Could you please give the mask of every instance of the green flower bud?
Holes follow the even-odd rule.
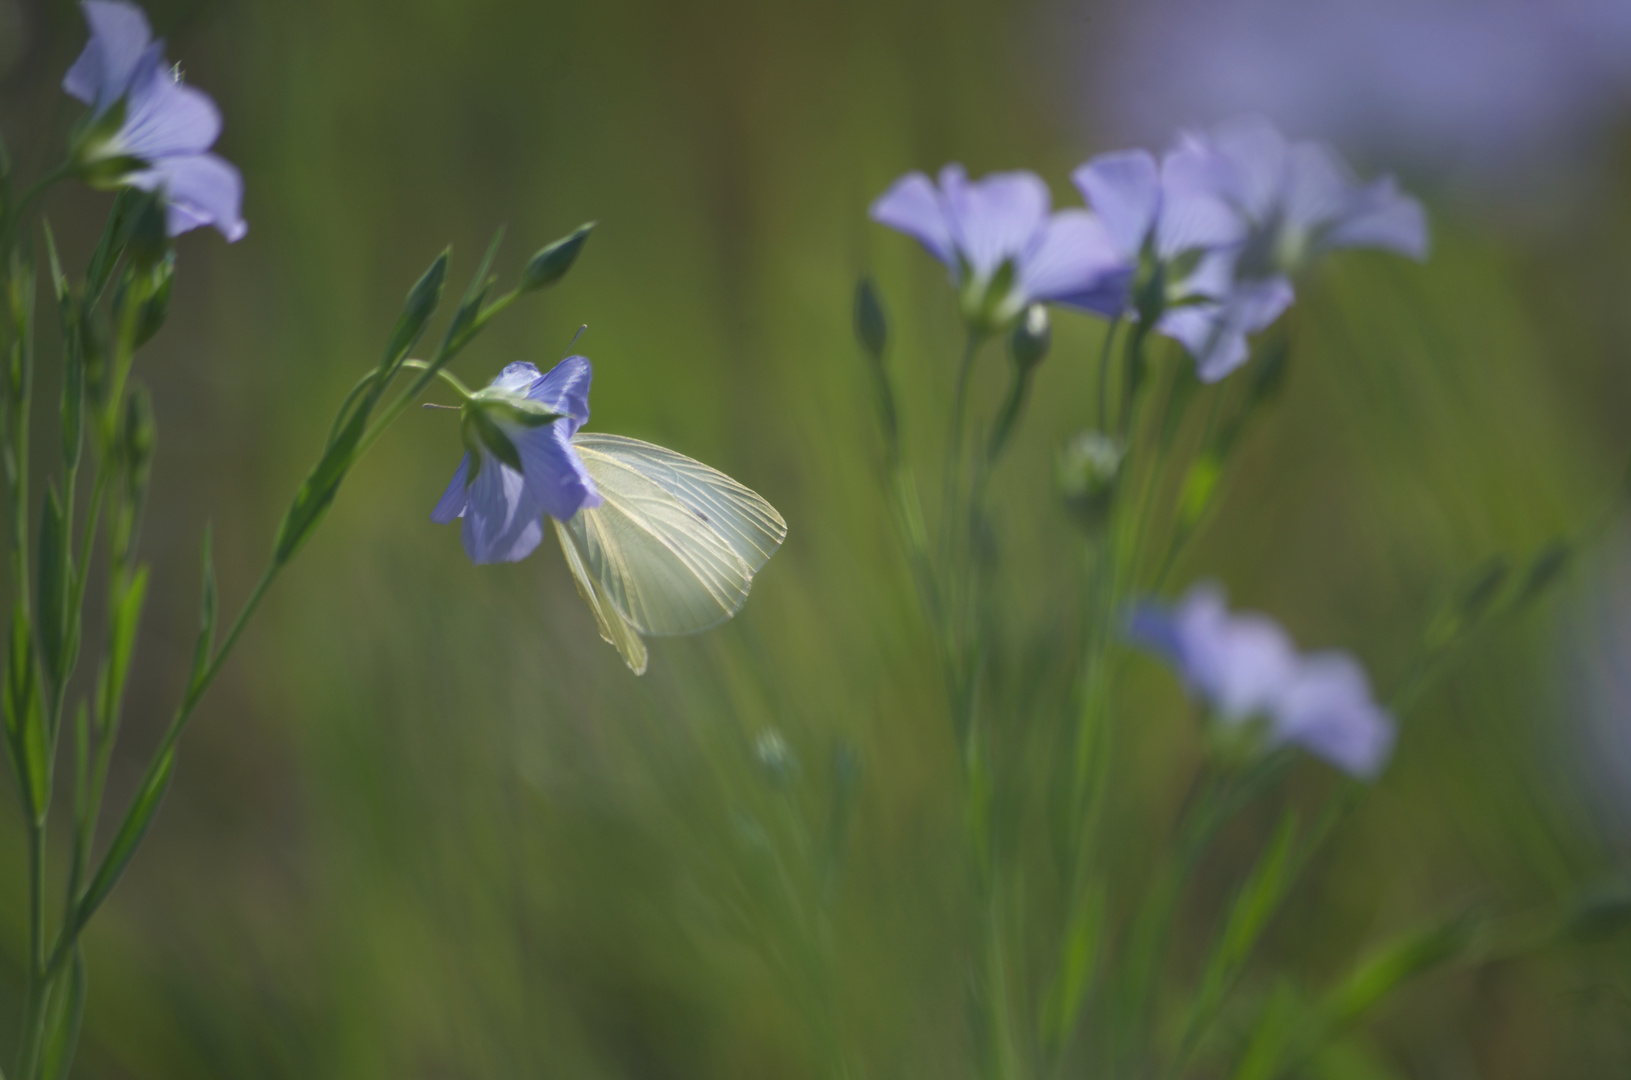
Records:
[[[428,321],[439,305],[445,282],[450,253],[444,249],[410,290],[387,345],[381,364],[381,371],[390,370],[408,354],[423,332]]]
[[[169,256],[171,249],[164,206],[159,198],[153,193],[146,193],[135,210],[131,234],[126,249],[131,259],[132,269],[136,272],[150,272]]]
[[[864,277],[857,283],[854,307],[854,328],[857,339],[873,361],[879,365],[883,363],[888,336],[887,319],[881,299],[870,277]]]
[[[1045,358],[1051,345],[1051,327],[1046,307],[1041,304],[1031,304],[1013,329],[1010,339],[1010,349],[1013,359],[1022,371],[1028,372]]]
[[[597,223],[590,222],[581,226],[571,234],[543,248],[530,259],[523,272],[519,290],[526,292],[552,285],[561,279],[571,268],[586,242],[589,234]]]
[[[1060,452],[1056,464],[1056,477],[1060,493],[1068,512],[1087,531],[1094,532],[1101,528],[1108,518],[1118,486],[1125,449],[1118,440],[1097,431],[1083,431],[1071,439]]]
[[[152,268],[148,285],[148,298],[144,301],[138,314],[134,345],[138,348],[147,343],[162,326],[168,314],[175,264],[174,251],[167,253],[164,259]]]
[[[156,429],[153,417],[150,395],[146,387],[138,383],[132,386],[127,399],[120,434],[120,447],[131,474],[140,477],[145,483],[145,477],[152,458],[156,439]]]

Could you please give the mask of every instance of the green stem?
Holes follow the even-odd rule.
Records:
[[[31,813],[27,827],[29,888],[29,945],[26,999],[24,1014],[23,1039],[19,1049],[17,1073],[21,1080],[31,1080],[36,1069],[45,1016],[45,999],[51,976],[46,964],[44,919],[45,899],[45,822]]]
[[[50,187],[71,175],[74,171],[72,163],[64,162],[41,178],[27,190],[17,202],[15,208],[7,210],[0,222],[0,256],[6,256],[8,263],[11,248],[18,226],[34,202],[44,194]]]
[[[1098,364],[1097,425],[1098,431],[1108,433],[1109,374],[1114,340],[1123,320],[1118,314],[1108,325],[1101,347]]]
[[[145,791],[152,785],[172,752],[199,702],[219,672],[281,567],[274,562],[268,565],[203,672],[190,686],[152,757],[137,790]],[[63,928],[55,940],[46,969],[48,976],[54,976],[71,954],[77,942],[79,932],[94,912],[77,905],[74,920]],[[134,803],[126,816],[138,809]]]

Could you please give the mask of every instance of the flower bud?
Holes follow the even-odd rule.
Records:
[[[381,371],[389,371],[411,351],[440,302],[445,282],[450,252],[444,249],[410,290],[387,345],[381,364]]]
[[[571,234],[543,248],[530,259],[523,271],[520,290],[525,292],[553,285],[565,275],[574,263],[596,223],[590,222],[581,226]]]
[[[1082,431],[1071,439],[1060,452],[1056,464],[1056,477],[1061,496],[1068,512],[1089,532],[1098,530],[1107,519],[1114,500],[1125,450],[1118,440],[1097,431]]]
[[[147,343],[162,326],[168,314],[175,264],[174,251],[167,253],[164,259],[152,268],[148,285],[148,297],[142,304],[138,315],[134,342],[134,346],[138,348]]]
[[[1031,304],[1015,326],[1010,338],[1010,351],[1015,362],[1023,372],[1028,372],[1045,358],[1051,345],[1051,327],[1046,307],[1041,304]]]
[[[883,363],[888,334],[887,319],[881,300],[870,277],[864,277],[857,283],[854,307],[854,328],[857,339],[872,360],[879,365]]]
[[[131,233],[126,250],[130,257],[133,270],[141,273],[150,272],[169,256],[171,248],[164,205],[158,196],[147,192],[135,209]]]
[[[754,751],[759,764],[772,784],[778,787],[785,785],[798,771],[799,766],[795,753],[780,732],[773,728],[766,728],[755,738]]]
[[[145,475],[152,458],[156,437],[150,396],[146,387],[138,383],[133,385],[127,398],[120,435],[123,455],[132,476],[141,478],[145,483]]]

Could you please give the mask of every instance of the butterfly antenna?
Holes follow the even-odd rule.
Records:
[[[587,330],[588,328],[587,324],[582,324],[577,331],[571,340],[563,353],[563,359],[570,354],[572,349]]]
[[[461,408],[457,406],[426,402],[422,407],[428,409],[440,409],[457,411]]]

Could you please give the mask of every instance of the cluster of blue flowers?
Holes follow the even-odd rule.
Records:
[[[1142,148],[1095,156],[1071,173],[1086,206],[1054,211],[1046,182],[1030,172],[1004,172],[972,182],[959,164],[945,166],[936,183],[916,171],[899,179],[870,207],[873,220],[913,237],[949,269],[964,320],[976,337],[1003,331],[1033,304],[1050,304],[1137,324],[1182,344],[1202,382],[1215,384],[1251,358],[1249,336],[1270,327],[1295,300],[1295,281],[1315,260],[1336,249],[1369,247],[1423,259],[1429,246],[1424,210],[1389,177],[1361,183],[1334,149],[1321,143],[1289,140],[1265,120],[1248,116],[1203,132],[1183,132],[1160,158]],[[1147,603],[1132,618],[1129,635],[1163,655],[1223,725],[1255,731],[1266,721],[1259,747],[1298,745],[1357,777],[1374,777],[1392,751],[1393,720],[1373,701],[1368,679],[1359,664],[1343,653],[1298,654],[1281,628],[1260,615],[1230,616],[1219,589],[1203,584],[1173,610]]]
[[[958,164],[943,168],[937,185],[920,172],[903,176],[871,206],[872,219],[914,237],[950,269],[966,317],[978,330],[1000,329],[1033,301],[1055,304],[1113,318],[1149,319],[1156,331],[1181,343],[1194,359],[1200,379],[1214,383],[1245,363],[1250,353],[1247,337],[1276,321],[1294,299],[1293,279],[1321,254],[1341,247],[1375,247],[1422,259],[1428,244],[1423,208],[1387,177],[1366,185],[1356,180],[1335,150],[1318,143],[1289,141],[1264,119],[1245,118],[1202,133],[1184,133],[1160,159],[1141,149],[1095,156],[1071,176],[1088,206],[1051,212],[1048,186],[1031,172],[1006,172],[971,181]]]
[[[1282,628],[1271,619],[1256,613],[1231,614],[1220,587],[1210,583],[1197,584],[1174,608],[1148,603],[1137,608],[1130,623],[1130,636],[1173,664],[1190,692],[1203,701],[1218,722],[1232,729],[1263,722],[1262,738],[1266,746],[1296,745],[1357,777],[1373,778],[1386,762],[1395,740],[1392,718],[1374,702],[1365,670],[1348,654],[1334,650],[1300,654]]]

